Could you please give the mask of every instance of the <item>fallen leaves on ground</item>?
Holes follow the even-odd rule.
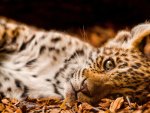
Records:
[[[25,100],[19,101],[16,99],[11,99],[7,98],[1,99],[0,106],[0,112],[5,113],[76,113],[116,113],[149,113],[150,111],[150,102],[148,102],[142,105],[138,105],[137,103],[130,103],[126,101],[127,100],[122,97],[118,97],[117,99],[113,100],[107,98],[101,99],[101,100],[98,104],[93,106],[87,103],[83,102],[76,102],[73,107],[68,107],[68,106],[61,108],[61,106],[63,102],[63,100],[55,98],[46,98],[36,99],[26,98]]]

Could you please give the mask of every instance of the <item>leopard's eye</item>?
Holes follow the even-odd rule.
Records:
[[[108,58],[110,59],[105,60],[103,66],[106,71],[113,70],[111,69],[115,68],[115,63],[113,59],[112,58]]]

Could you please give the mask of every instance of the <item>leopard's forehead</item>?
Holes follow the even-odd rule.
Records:
[[[125,71],[126,71],[131,68],[134,69],[139,69],[139,67],[141,67],[147,69],[149,68],[150,64],[150,60],[146,58],[147,57],[143,55],[145,54],[142,54],[139,50],[133,49],[118,48],[112,47],[102,47],[97,50],[97,53],[93,53],[92,58],[94,62],[94,64],[97,64],[99,69],[102,69],[103,71],[103,65],[106,60],[111,59],[113,60],[116,66],[115,71],[120,71],[118,70]],[[95,69],[95,66],[94,67]]]
[[[105,57],[105,58],[109,57],[116,58],[123,58],[127,60],[128,62],[130,59],[134,59],[135,58],[137,60],[143,58],[144,56],[139,50],[133,49],[120,48],[112,47],[103,47],[97,50],[97,56],[101,57]]]

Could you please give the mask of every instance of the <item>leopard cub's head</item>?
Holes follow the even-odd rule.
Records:
[[[119,32],[115,38],[111,40],[104,46],[91,53],[86,63],[86,66],[81,69],[80,68],[79,74],[77,74],[81,76],[75,81],[82,81],[77,85],[81,87],[80,88],[76,94],[76,97],[81,101],[91,102],[92,103],[97,101],[102,98],[109,96],[117,95],[118,94],[124,96],[131,96],[135,98],[142,98],[138,96],[141,95],[146,96],[150,91],[149,85],[150,83],[150,29],[150,24],[148,23],[144,23],[146,24],[141,24],[135,27],[130,31],[132,32],[127,31],[123,31]],[[72,87],[74,87],[75,89],[74,82]]]

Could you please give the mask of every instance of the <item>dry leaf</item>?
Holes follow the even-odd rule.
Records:
[[[109,108],[112,101],[113,100],[109,99],[104,98],[106,99],[101,99],[101,103],[100,101],[99,105],[102,109],[106,109],[107,108],[108,109]]]
[[[142,113],[142,110],[136,110],[132,113]]]
[[[0,104],[0,111],[4,111],[2,110],[6,107],[1,103]]]
[[[121,97],[117,98],[114,102],[112,102],[109,109],[111,112],[115,112],[120,108],[124,101],[123,97]]]
[[[7,99],[3,99],[1,100],[3,104],[8,104],[9,102],[9,100]]]
[[[59,113],[74,113],[74,111],[70,110],[63,110]]]
[[[144,113],[150,113],[150,108],[148,109],[143,112]]]
[[[60,113],[61,110],[59,109],[53,109],[49,112],[52,113]]]
[[[87,103],[83,103],[82,105],[81,103],[82,109],[90,110],[94,107],[92,106],[91,105]]]
[[[17,113],[22,113],[22,112],[20,108],[19,108],[14,112]]]

